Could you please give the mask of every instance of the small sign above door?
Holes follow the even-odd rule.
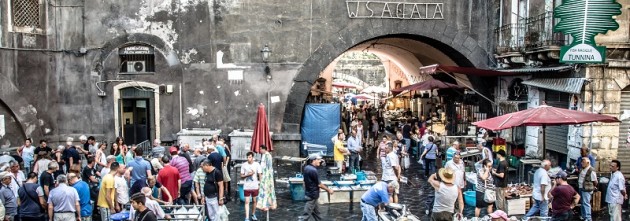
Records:
[[[143,46],[138,45],[134,46],[130,46],[122,48],[119,49],[119,54],[128,54],[126,55],[133,54],[154,54],[154,48],[149,46]]]

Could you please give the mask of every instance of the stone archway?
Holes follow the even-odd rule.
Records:
[[[99,55],[95,57],[94,65],[93,66],[95,71],[100,73],[103,69],[103,63],[110,56],[115,49],[129,45],[138,44],[147,45],[151,46],[157,50],[163,55],[170,66],[178,65],[180,62],[175,51],[171,47],[166,44],[164,40],[154,35],[141,33],[134,33],[132,34],[124,35],[114,38],[107,42],[103,46]]]
[[[21,135],[25,137],[31,137],[42,138],[45,134],[40,121],[37,117],[38,110],[24,98],[21,91],[9,80],[0,81],[0,88],[2,88],[0,95],[0,101],[8,110],[18,123]]]
[[[337,57],[349,49],[360,43],[380,38],[393,37],[411,38],[431,45],[449,56],[460,66],[484,68],[488,67],[489,56],[488,52],[478,44],[477,40],[468,35],[464,30],[459,31],[456,27],[436,25],[429,29],[422,23],[412,23],[412,26],[401,27],[403,22],[391,20],[371,20],[365,23],[355,23],[324,40],[304,63],[299,70],[287,99],[283,120],[282,132],[293,134],[299,133],[305,102],[313,82],[319,77],[319,73],[323,70]],[[471,83],[476,87],[486,84],[477,78],[470,78]],[[406,33],[399,33],[401,29],[409,31]]]

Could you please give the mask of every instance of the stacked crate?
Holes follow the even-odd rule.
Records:
[[[597,212],[601,211],[601,196],[602,192],[600,191],[597,191],[593,192],[591,200],[592,200],[591,203],[592,210],[593,212]]]

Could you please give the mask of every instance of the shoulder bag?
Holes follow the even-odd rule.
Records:
[[[496,200],[496,193],[494,188],[495,188],[493,184],[489,184],[487,180],[484,181],[485,185],[484,200],[487,203],[494,203]]]

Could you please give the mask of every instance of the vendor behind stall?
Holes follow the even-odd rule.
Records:
[[[376,208],[379,204],[383,204],[387,205],[390,201],[389,196],[394,193],[394,191],[400,187],[397,181],[392,181],[388,183],[380,181],[375,184],[366,192],[362,195],[360,204],[362,213],[363,213],[362,220],[373,221],[377,221]]]
[[[576,169],[579,171],[580,171],[584,168],[582,164],[582,158],[587,156],[590,161],[590,166],[594,168],[596,167],[596,162],[594,158],[589,152],[588,147],[582,147],[580,151],[581,156],[577,159],[576,165]]]

